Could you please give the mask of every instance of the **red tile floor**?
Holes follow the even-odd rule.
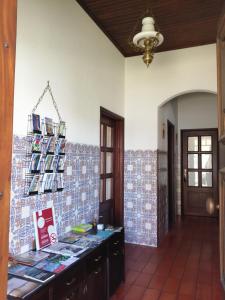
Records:
[[[178,222],[166,237],[160,247],[156,248],[127,244],[126,247],[126,281],[120,286],[111,300],[209,300],[220,300],[225,299],[219,277],[218,225],[216,219],[200,218],[192,218],[188,217]]]

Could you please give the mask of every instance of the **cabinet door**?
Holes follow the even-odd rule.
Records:
[[[84,272],[83,268],[83,264],[79,265],[75,265],[72,269],[68,270],[63,273],[55,280],[54,289],[54,300],[80,300],[81,298],[83,286],[82,282],[83,280],[83,272]]]
[[[107,285],[106,281],[107,279],[106,275],[105,266],[106,265],[102,264],[95,270],[88,275],[87,282],[87,300],[106,300],[107,298],[107,288],[106,290]]]
[[[52,287],[46,287],[48,288],[43,288],[39,291],[33,295],[28,299],[35,300],[52,300],[53,298],[53,292]]]
[[[124,279],[124,237],[122,233],[117,233],[111,240],[109,244],[109,268],[108,272],[109,276],[109,293],[111,297],[113,294],[119,286],[120,284]]]

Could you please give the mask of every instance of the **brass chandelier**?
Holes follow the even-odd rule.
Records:
[[[153,17],[151,16],[145,16],[142,20],[142,28],[141,32],[135,34],[132,41],[133,46],[139,51],[141,50],[144,54],[143,55],[143,60],[148,68],[152,61],[154,56],[155,48],[162,44],[164,40],[163,35],[159,32],[155,30],[155,21]]]

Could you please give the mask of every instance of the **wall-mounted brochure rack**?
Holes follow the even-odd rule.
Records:
[[[25,163],[26,174],[25,177],[25,195],[27,196],[31,195],[55,192],[62,191],[64,187],[64,167],[66,155],[65,156],[66,134],[66,124],[61,118],[48,81],[47,85],[32,112],[28,117],[27,143],[27,147]],[[59,118],[59,122],[54,122],[51,118],[47,117],[42,118],[37,114],[35,112],[38,106],[47,92],[50,93],[53,103]]]

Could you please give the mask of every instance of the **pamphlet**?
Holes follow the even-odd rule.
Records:
[[[40,134],[34,134],[34,136],[32,142],[31,151],[34,152],[41,152],[42,140],[42,135]]]
[[[7,295],[10,296],[23,299],[26,295],[27,296],[38,288],[40,287],[40,284],[22,279],[14,277],[15,276],[10,276],[8,280]]]
[[[60,242],[65,243],[72,244],[79,240],[81,237],[80,235],[75,234],[71,232],[71,233],[68,234],[62,238],[59,239]]]
[[[34,114],[32,114],[32,118],[33,132],[40,133],[41,133],[40,119],[40,115]]]
[[[79,259],[76,257],[65,256],[65,255],[51,253],[50,255],[49,253],[49,257],[43,260],[36,265],[36,268],[43,269],[41,270],[49,271],[55,273],[59,273]]]
[[[67,256],[78,256],[83,253],[83,252],[87,250],[87,248],[84,248],[73,245],[75,244],[70,244],[59,242],[58,243],[51,245],[43,249],[43,251],[59,254]]]
[[[53,130],[53,122],[51,118],[45,117],[45,134],[48,135],[54,135]]]
[[[11,266],[8,268],[8,273],[14,275],[20,276],[25,278],[29,278],[36,281],[43,283],[54,277],[54,274],[51,273],[47,271],[38,269],[35,267],[27,266],[20,264],[16,264]]]
[[[54,209],[53,207],[45,209],[33,213],[34,224],[35,232],[36,247],[38,251],[39,250],[45,247],[57,242],[58,239],[55,224],[55,218]]]
[[[37,251],[31,251],[18,255],[14,256],[13,259],[21,264],[32,266],[36,265],[37,263],[46,258],[50,255],[49,254],[45,252]]]
[[[65,126],[65,122],[64,121],[60,121],[58,129],[58,136],[61,137],[65,137],[65,128],[66,130]]]

